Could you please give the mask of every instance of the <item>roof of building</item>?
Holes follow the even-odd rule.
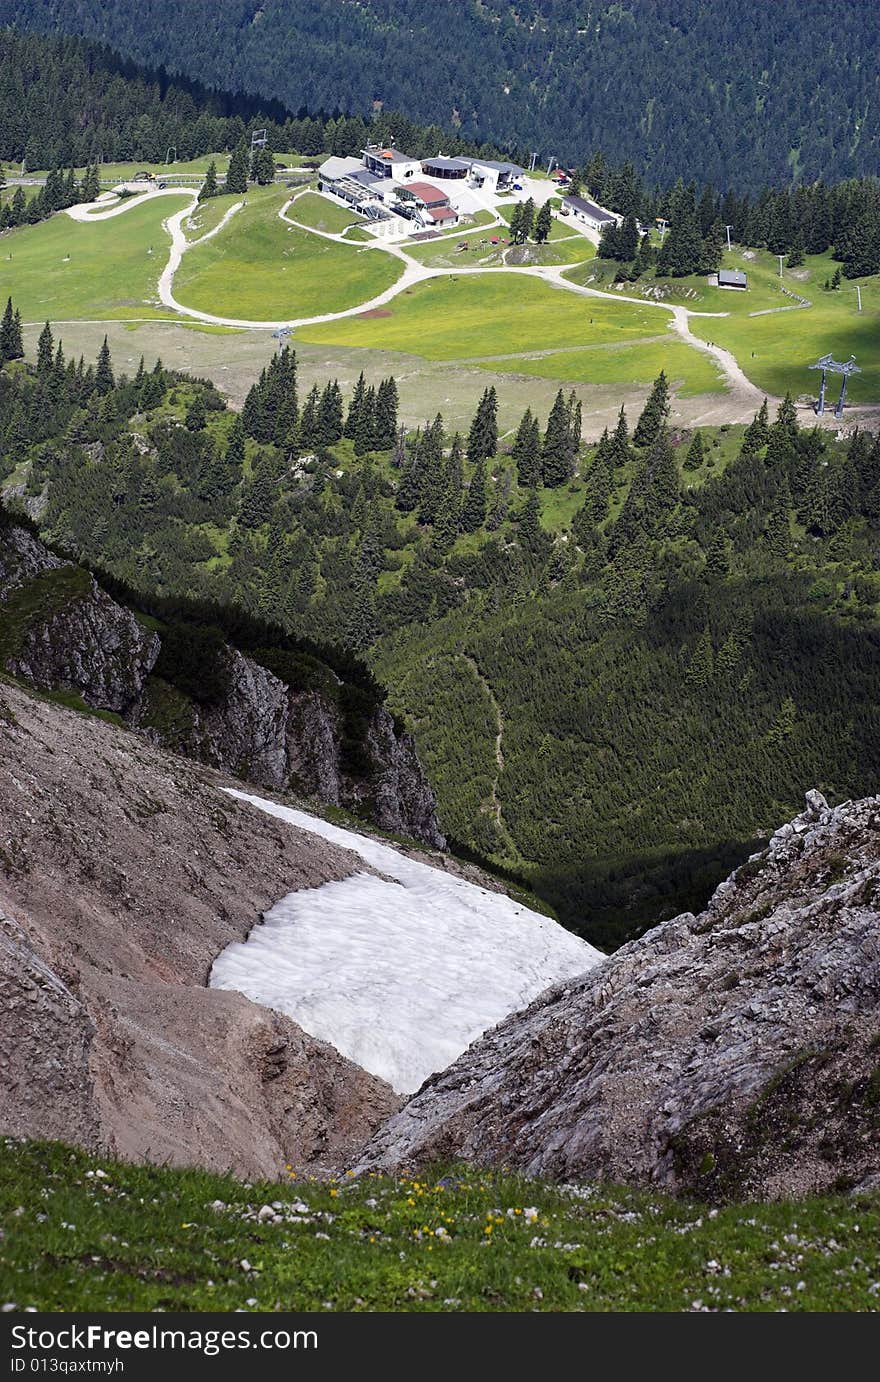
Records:
[[[437,156],[422,160],[423,166],[451,171],[466,171],[470,168],[472,160],[462,158],[437,155]]]
[[[443,205],[449,202],[449,195],[432,184],[421,181],[406,182],[406,189],[427,205]]]
[[[436,222],[458,218],[458,213],[450,206],[439,207],[431,208],[430,213],[432,220]]]
[[[371,187],[380,185],[386,181],[381,175],[371,170],[359,166],[356,171],[350,174],[351,178],[365,186]]]
[[[408,163],[418,161],[393,147],[379,148],[371,148],[367,147],[363,152],[373,158],[381,160],[388,163]]]
[[[330,156],[321,164],[318,171],[320,176],[329,180],[335,180],[352,175],[363,166],[358,158]]]
[[[718,273],[718,280],[719,286],[728,286],[747,287],[747,276],[745,272],[740,270],[727,270],[721,269]]]
[[[517,175],[521,175],[525,172],[523,168],[508,162],[502,162],[485,159],[477,159],[473,162],[481,167],[489,168],[496,171],[500,174]]]
[[[611,222],[617,219],[614,214],[604,210],[589,200],[576,195],[572,195],[564,198],[563,204],[568,206],[589,216],[596,221],[602,223]]]

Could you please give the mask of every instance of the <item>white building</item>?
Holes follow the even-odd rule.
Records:
[[[575,219],[600,232],[607,224],[620,224],[621,218],[614,213],[605,210],[594,203],[580,196],[571,195],[564,198],[562,205],[562,214],[570,214]]]

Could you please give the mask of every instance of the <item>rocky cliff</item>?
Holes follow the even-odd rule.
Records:
[[[108,595],[89,572],[56,556],[31,532],[6,520],[0,528],[0,667],[41,689],[72,691],[93,707],[118,713],[156,742],[264,787],[290,789],[324,803],[356,809],[382,827],[441,848],[445,843],[437,822],[433,795],[424,777],[410,735],[400,731],[383,705],[373,702],[361,707],[353,727],[344,705],[345,683],[327,667],[322,668],[320,689],[292,685],[259,660],[229,645],[212,652],[215,662],[211,694],[169,683],[162,660],[164,631]]]
[[[804,813],[777,831],[765,853],[753,857],[716,890],[704,914],[682,914],[628,945],[579,981],[557,986],[479,1040],[448,1070],[436,1076],[377,1134],[365,1153],[363,1167],[394,1169],[456,1158],[562,1178],[609,1178],[717,1198],[790,1195],[880,1182],[880,797],[829,808],[819,793],[810,792]]]
[[[233,1169],[245,1176],[276,1177],[290,1164],[313,1169],[346,1163],[398,1101],[389,1088],[284,1017],[235,993],[205,988],[212,962],[230,941],[244,939],[264,908],[291,890],[343,878],[366,867],[359,857],[230,798],[219,789],[225,780],[207,768],[166,753],[122,727],[41,700],[7,681],[0,686],[0,1132],[54,1138],[136,1159]]]

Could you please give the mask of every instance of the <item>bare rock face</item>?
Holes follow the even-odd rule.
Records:
[[[0,1098],[0,1126],[28,1137],[66,1138],[94,1151],[99,1144],[99,1120],[89,1062],[95,1027],[85,1007],[45,962],[33,950],[23,929],[0,911]]]
[[[8,671],[41,689],[65,688],[75,690],[96,707],[124,713],[134,705],[157,658],[160,644],[156,634],[143,630],[132,613],[111,599],[87,571],[55,557],[28,530],[4,529],[0,546],[0,616],[6,615],[3,664]]]
[[[53,1137],[134,1159],[201,1165],[249,1176],[275,1177],[290,1163],[309,1170],[345,1164],[399,1102],[391,1089],[285,1018],[235,993],[206,989],[212,962],[231,940],[244,940],[264,909],[287,892],[342,878],[364,868],[361,858],[226,796],[219,776],[200,765],[164,752],[130,731],[37,699],[10,683],[0,682],[0,908],[8,921],[0,929],[0,1133]]]
[[[381,705],[363,727],[359,772],[346,763],[346,727],[338,704],[316,690],[295,691],[259,662],[228,646],[228,681],[223,695],[211,704],[188,700],[150,676],[160,652],[160,636],[143,628],[132,612],[112,599],[87,571],[55,556],[25,528],[6,526],[0,531],[0,666],[42,690],[69,689],[92,706],[117,712],[157,742],[263,787],[292,790],[328,804],[359,809],[382,827],[442,848],[445,843],[436,818],[436,805],[410,737],[400,731]]]
[[[873,1183],[880,1177],[880,797],[829,808],[820,793],[810,792],[804,813],[777,831],[764,854],[754,856],[716,890],[705,913],[681,915],[632,942],[583,979],[554,988],[476,1042],[452,1067],[431,1079],[368,1145],[362,1165],[389,1171],[455,1157],[558,1178],[607,1178],[718,1198],[792,1195]]]

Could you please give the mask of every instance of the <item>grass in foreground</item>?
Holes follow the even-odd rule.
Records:
[[[347,1174],[335,1181],[252,1185],[200,1171],[175,1171],[99,1161],[59,1144],[5,1141],[0,1176],[0,1294],[7,1305],[48,1310],[276,1310],[521,1312],[526,1311],[875,1311],[880,1300],[880,1272],[870,1248],[880,1228],[879,1197],[825,1197],[794,1203],[731,1206],[718,1210],[616,1188],[557,1186],[462,1168],[416,1177],[355,1179]]]

